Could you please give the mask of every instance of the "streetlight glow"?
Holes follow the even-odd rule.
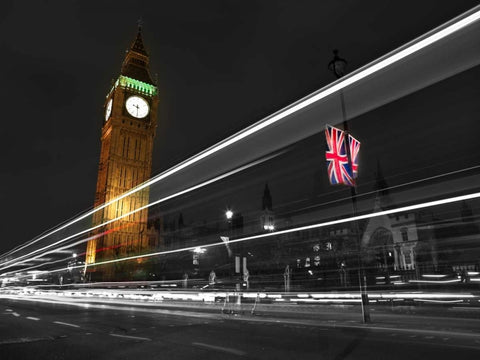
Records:
[[[193,252],[198,254],[202,254],[206,252],[206,249],[201,247],[195,247],[193,250]]]

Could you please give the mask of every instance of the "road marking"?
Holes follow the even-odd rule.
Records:
[[[130,339],[135,340],[151,341],[151,339],[150,338],[140,337],[124,335],[116,334],[111,333],[111,334],[108,335],[112,336],[117,337]]]
[[[1,341],[0,340],[0,345],[16,344],[25,343],[35,342],[39,341],[54,340],[54,338],[50,337],[44,337],[42,338],[27,338],[9,339]]]
[[[240,350],[218,346],[202,343],[197,342],[193,342],[192,345],[200,347],[202,347],[214,350],[221,351],[229,353],[240,356],[242,356],[246,354],[246,352]]]
[[[14,311],[11,309],[6,309],[5,311],[10,312]]]
[[[14,317],[18,317],[21,315],[15,312],[12,312],[12,315],[16,316]]]
[[[35,317],[26,317],[26,319],[37,321],[41,320],[40,319]]]
[[[78,328],[81,326],[73,324],[57,321],[52,322],[56,324],[62,325]]]

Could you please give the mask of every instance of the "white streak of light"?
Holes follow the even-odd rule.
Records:
[[[462,280],[458,279],[453,279],[451,280],[409,280],[410,283],[417,283],[434,284],[442,284],[459,282]]]
[[[433,201],[432,201],[419,204],[406,206],[394,209],[387,210],[361,215],[335,220],[283,230],[272,232],[230,240],[229,243],[234,243],[247,241],[290,233],[324,227],[339,224],[366,219],[403,212],[442,205],[456,202],[478,198],[480,197],[480,192]],[[184,248],[164,251],[145,254],[110,260],[90,264],[89,266],[96,266],[148,257],[163,255],[187,251],[193,251],[197,246],[192,246]],[[203,248],[206,248],[224,245],[223,241],[221,242],[202,245]],[[52,270],[51,272],[63,271],[68,268],[63,268],[61,269]],[[83,268],[83,265],[78,265],[71,268]]]
[[[309,106],[314,103],[331,95],[363,79],[392,65],[446,37],[475,22],[480,19],[480,10],[477,10],[462,18],[455,19],[448,25],[439,29],[434,29],[421,38],[411,41],[401,48],[390,53],[377,61],[367,65],[327,86],[312,95],[297,102],[286,108],[281,110],[211,147],[158,175],[146,182],[116,198],[84,214],[73,220],[19,248],[15,250],[18,251],[51,235],[130,195],[135,193],[172,175],[227,147],[228,147],[277,122],[292,114]]]
[[[3,263],[2,265],[7,265],[0,268],[2,270],[22,264],[23,263],[19,260],[27,258],[25,261],[29,261],[31,256],[35,254],[48,249],[54,246],[86,233],[114,222],[148,208],[149,207],[171,199],[184,194],[198,189],[232,175],[269,160],[281,154],[282,152],[277,153],[263,158],[238,168],[209,180],[168,196],[160,199],[115,218],[69,236],[56,242],[39,249],[35,250],[28,254],[20,256],[19,257]],[[88,241],[89,239],[102,236],[104,234],[98,234],[91,237],[58,249],[55,249],[45,253],[36,256],[35,259],[43,256],[47,254],[54,253],[58,250],[69,248],[79,243]]]

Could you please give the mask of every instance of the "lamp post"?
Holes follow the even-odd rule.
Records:
[[[355,220],[353,230],[355,234],[357,245],[358,276],[361,298],[362,317],[364,323],[370,322],[370,316],[368,306],[368,296],[366,288],[366,277],[363,264],[363,261],[360,253],[361,249],[360,237],[358,224]],[[338,79],[344,76],[346,70],[347,62],[346,60],[338,56],[338,50],[333,50],[334,58],[329,62],[328,67],[329,69],[335,76]],[[341,88],[340,95],[343,124],[344,134],[345,132],[347,158],[350,168],[353,169],[350,148],[348,141],[348,137],[349,133],[345,103],[343,90]],[[356,182],[352,175],[353,186],[350,185],[353,217],[356,217],[357,211],[356,196],[357,198]]]
[[[238,253],[238,246],[237,249],[234,260],[234,275],[236,279],[235,282],[235,290],[236,306],[239,307],[241,306],[240,282],[241,270],[241,265],[240,263],[241,257]],[[227,209],[225,213],[230,233],[229,237],[231,240],[233,233],[233,218],[234,214],[231,209]],[[231,311],[233,314],[234,312],[232,309]],[[228,298],[228,293],[227,296]]]
[[[229,237],[231,241],[231,239],[233,235],[233,218],[234,214],[232,210],[228,209],[225,213],[225,215],[227,220],[229,231]],[[234,270],[235,275],[239,275],[240,273],[240,257],[238,254],[238,248],[237,246],[237,251],[235,251]],[[239,286],[239,284],[237,284],[237,289]]]

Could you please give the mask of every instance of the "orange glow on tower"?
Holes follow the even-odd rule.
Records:
[[[107,95],[104,106],[105,114],[101,137],[101,150],[94,207],[96,207],[112,200],[138,185],[149,179],[151,175],[153,144],[155,134],[158,99],[157,88],[151,78],[149,70],[149,56],[144,46],[140,27],[137,36],[127,53],[123,62],[120,75]],[[87,267],[98,262],[123,257],[148,251],[149,245],[147,231],[148,210],[144,209],[134,214],[122,218],[98,229],[98,233],[105,232],[102,236],[94,238],[87,243],[86,258]],[[93,222],[94,226],[119,217],[148,204],[150,191],[146,188],[107,206],[94,214]],[[114,266],[95,269],[102,272],[104,280],[112,279],[114,274]]]

